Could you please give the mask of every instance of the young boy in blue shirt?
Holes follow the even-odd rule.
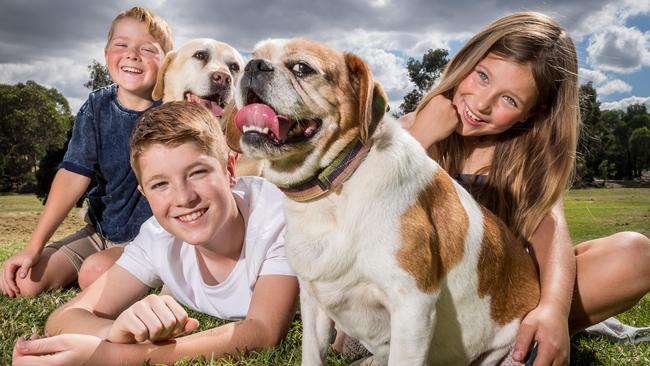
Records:
[[[29,242],[24,249],[4,262],[0,284],[0,290],[7,296],[34,296],[45,290],[65,286],[78,278],[80,286],[84,288],[111,266],[121,253],[124,245],[136,236],[142,223],[152,215],[149,206],[137,189],[137,181],[129,163],[129,138],[135,122],[144,111],[156,105],[151,96],[156,80],[158,69],[166,53],[173,48],[172,32],[165,21],[145,8],[134,7],[117,15],[112,22],[104,52],[107,67],[114,84],[92,92],[77,114],[69,147],[52,184],[47,202]],[[98,184],[88,193],[88,225],[76,233],[50,245],[45,244],[84,193],[94,176]]]

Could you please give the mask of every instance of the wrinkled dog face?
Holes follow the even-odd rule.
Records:
[[[362,87],[360,79],[372,82],[368,67],[356,56],[339,52],[319,43],[301,39],[264,41],[256,46],[251,59],[246,66],[237,91],[236,102],[240,110],[234,118],[235,125],[243,135],[238,146],[246,155],[269,162],[263,174],[276,183],[289,183],[301,180],[321,167],[326,165],[353,139],[367,126],[360,116],[360,104],[366,103],[358,89]]]
[[[244,63],[242,56],[230,45],[211,39],[194,39],[177,50],[168,53],[159,71],[157,83],[153,93],[154,99],[163,98],[163,102],[182,100],[187,100],[201,104],[212,110],[215,115],[221,116],[224,106],[232,99],[233,89],[237,79],[241,76]]]

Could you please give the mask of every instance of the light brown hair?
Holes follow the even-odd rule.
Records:
[[[188,143],[193,143],[204,153],[217,159],[225,171],[227,165],[228,151],[219,123],[214,115],[203,106],[185,101],[176,101],[163,104],[159,107],[150,109],[141,116],[136,123],[130,139],[130,159],[131,165],[139,181],[141,177],[141,172],[138,164],[139,159],[146,149],[152,145],[157,144],[173,147]]]
[[[532,12],[521,12],[506,16],[495,21],[471,38],[447,65],[440,82],[427,93],[418,106],[416,114],[436,95],[441,94],[451,99],[459,83],[473,71],[476,65],[490,53],[521,64],[529,64],[538,90],[538,100],[527,120],[498,135],[492,163],[481,174],[488,174],[486,182],[475,191],[476,198],[505,222],[519,237],[530,239],[540,222],[568,187],[574,170],[576,149],[580,126],[578,102],[579,94],[577,56],[574,44],[566,31],[554,20],[543,14]],[[453,176],[463,173],[463,166],[470,152],[463,143],[463,137],[454,132],[449,137],[432,145],[428,152]]]
[[[165,20],[151,11],[143,7],[136,6],[121,12],[112,21],[108,34],[106,47],[108,47],[108,43],[111,41],[116,23],[123,18],[131,18],[144,23],[152,37],[159,43],[162,49],[165,54],[173,49],[173,35],[169,26]]]

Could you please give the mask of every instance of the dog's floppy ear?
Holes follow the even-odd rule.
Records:
[[[357,94],[359,106],[358,105],[360,128],[360,135],[362,142],[366,142],[369,136],[382,118],[387,109],[387,97],[380,83],[373,80],[372,74],[367,64],[359,57],[351,53],[345,53],[344,55],[350,78],[353,88]]]
[[[224,133],[226,140],[227,145],[229,146],[231,150],[241,153],[240,140],[242,134],[236,126],[235,123],[235,116],[238,111],[234,101],[227,104],[221,117],[221,123],[224,128]]]
[[[162,99],[164,92],[164,78],[167,69],[170,64],[176,56],[176,51],[171,51],[166,54],[162,64],[158,70],[156,83],[152,92],[152,100],[158,100]]]

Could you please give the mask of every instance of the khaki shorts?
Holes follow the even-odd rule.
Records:
[[[88,223],[85,227],[61,240],[48,244],[45,248],[51,248],[62,251],[78,271],[82,265],[83,261],[91,255],[100,251],[114,247],[123,246],[127,243],[115,243],[104,238],[97,234],[93,226]]]

